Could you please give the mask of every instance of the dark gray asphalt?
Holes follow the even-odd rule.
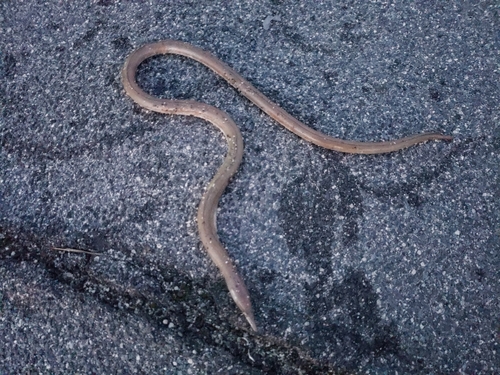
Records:
[[[348,372],[374,374],[492,374],[500,372],[500,11],[496,1],[436,2],[398,2],[268,1],[17,1],[0,2],[0,374],[303,374]],[[434,129],[456,136],[454,142],[432,142],[387,155],[367,156],[344,155],[311,146],[279,126],[204,67],[181,58],[154,58],[141,68],[139,80],[153,95],[201,100],[225,110],[241,128],[245,141],[244,163],[220,201],[218,232],[248,284],[261,332],[254,335],[228,296],[224,283],[202,249],[196,230],[195,213],[204,187],[222,161],[225,150],[224,138],[212,127],[199,119],[152,114],[134,105],[123,93],[119,74],[125,58],[136,46],[167,38],[182,40],[213,52],[297,118],[326,134],[357,140],[386,140]],[[51,245],[101,252],[98,257],[52,251]]]

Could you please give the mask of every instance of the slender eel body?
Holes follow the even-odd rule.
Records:
[[[225,160],[209,184],[199,206],[197,219],[200,238],[213,262],[217,265],[224,278],[233,299],[242,312],[253,329],[257,330],[249,294],[244,282],[238,273],[226,250],[219,241],[216,224],[216,212],[219,200],[231,177],[236,173],[243,155],[243,140],[238,127],[226,113],[210,105],[190,100],[167,100],[154,97],[144,92],[136,83],[136,74],[138,66],[149,57],[161,54],[173,54],[185,56],[203,64],[219,75],[272,118],[289,130],[305,140],[324,148],[346,153],[363,154],[372,154],[392,152],[429,140],[451,140],[452,137],[436,133],[424,133],[392,141],[378,142],[362,142],[342,140],[329,136],[310,128],[289,114],[262,94],[238,73],[208,52],[183,42],[171,40],[167,40],[145,45],[137,49],[128,56],[122,71],[122,80],[126,93],[139,105],[149,110],[162,113],[199,117],[210,122],[223,132],[229,145]]]

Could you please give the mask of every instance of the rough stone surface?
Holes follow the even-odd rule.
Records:
[[[500,9],[496,1],[434,2],[399,2],[267,1],[6,1],[0,2],[0,332],[0,373],[232,374],[421,373],[493,374],[500,368],[500,32]],[[137,107],[123,92],[119,74],[126,55],[142,44],[167,38],[182,40],[211,51],[293,115],[318,130],[334,136],[359,140],[386,140],[434,129],[456,136],[453,142],[431,142],[386,155],[364,156],[337,154],[309,144],[282,128],[202,65],[179,57],[155,57],[140,67],[139,82],[152,94],[168,98],[188,98],[206,102],[227,112],[241,128],[246,144],[243,164],[221,199],[218,220],[219,234],[249,286],[260,331],[253,334],[230,298],[223,281],[201,246],[194,217],[202,192],[224,157],[224,139],[211,125],[195,118],[154,114]],[[52,245],[100,252],[100,256],[54,251]]]

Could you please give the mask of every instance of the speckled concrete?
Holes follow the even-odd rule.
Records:
[[[29,373],[58,374],[216,374],[322,374],[339,372],[377,374],[498,374],[500,363],[500,9],[495,1],[459,3],[410,2],[406,5],[384,2],[216,1],[24,1],[0,2],[0,338],[0,374]],[[454,142],[432,142],[387,155],[363,156],[337,154],[308,144],[275,123],[202,65],[176,57],[151,59],[140,68],[139,81],[153,95],[201,100],[225,110],[241,128],[246,144],[243,164],[222,198],[218,215],[219,234],[248,284],[261,332],[253,334],[229,297],[225,285],[199,243],[195,219],[197,206],[205,185],[221,163],[225,150],[224,138],[210,125],[198,119],[148,113],[124,95],[119,74],[125,58],[137,46],[164,38],[180,39],[213,52],[293,115],[318,130],[337,137],[361,140],[385,140],[435,129],[455,136]],[[100,256],[55,252],[52,245],[97,251]]]

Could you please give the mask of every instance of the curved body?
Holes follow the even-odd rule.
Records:
[[[307,126],[289,114],[262,94],[238,73],[211,54],[187,43],[171,40],[166,40],[145,45],[137,49],[129,55],[122,70],[122,80],[126,93],[139,105],[149,110],[162,113],[199,117],[210,122],[223,132],[229,145],[225,160],[209,184],[199,206],[197,219],[200,238],[213,262],[217,265],[224,278],[233,299],[242,312],[253,329],[257,330],[248,290],[225,249],[219,241],[216,224],[216,211],[220,197],[232,176],[236,173],[243,155],[243,140],[238,127],[226,113],[210,105],[190,100],[167,100],[154,97],[141,90],[135,79],[138,66],[149,57],[160,54],[172,54],[181,55],[200,62],[222,77],[231,85],[276,121],[303,139],[321,147],[341,152],[359,154],[375,154],[396,151],[429,140],[451,140],[452,137],[436,133],[424,133],[392,141],[378,142],[362,142],[343,140],[328,136]]]

